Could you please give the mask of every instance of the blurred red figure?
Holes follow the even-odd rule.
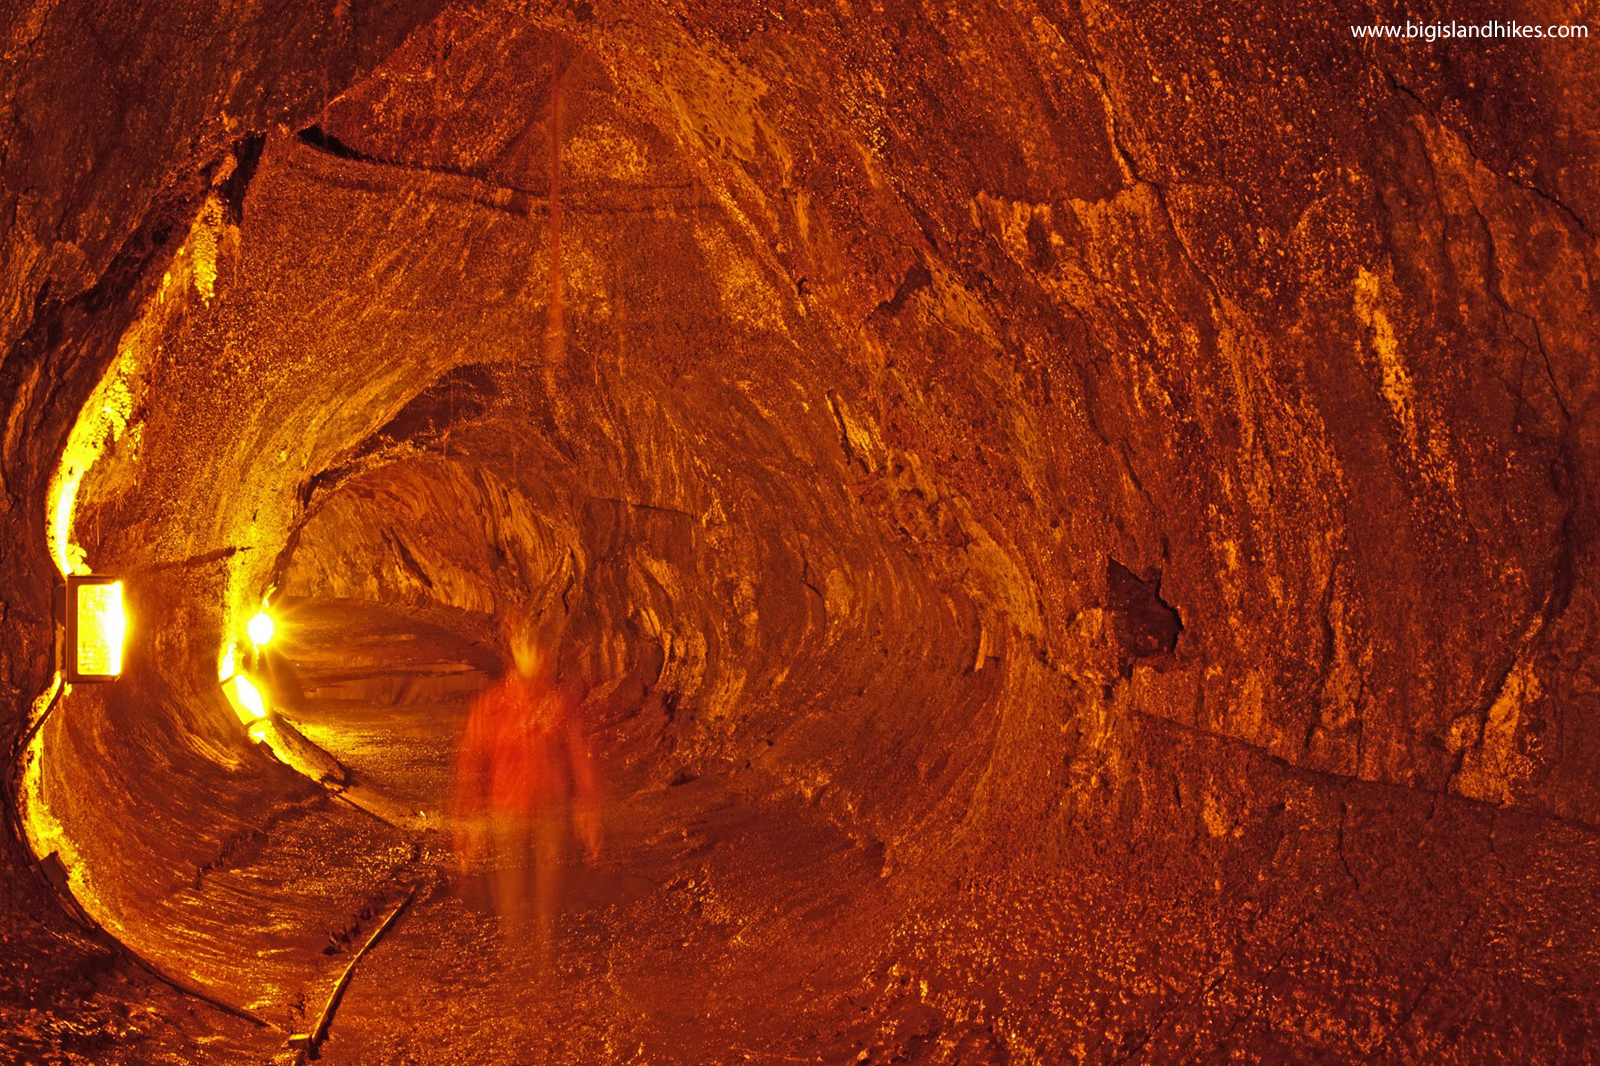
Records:
[[[532,937],[540,961],[549,957],[569,825],[583,844],[589,861],[597,860],[601,847],[597,777],[574,694],[555,684],[553,646],[521,619],[509,627],[507,646],[515,669],[479,696],[469,717],[458,764],[455,819],[458,862],[463,873],[488,849],[491,902],[501,921],[504,950],[511,956]]]

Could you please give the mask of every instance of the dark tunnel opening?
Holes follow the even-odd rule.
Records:
[[[785,7],[348,3],[206,15],[152,0],[139,18],[66,0],[30,12],[6,38],[3,480],[0,657],[9,763],[0,1047],[28,1062],[756,1062],[1581,1061],[1596,1045],[1600,792],[1592,660],[1593,122],[1569,101],[1598,77],[1587,44],[1499,42],[1449,54],[1352,41],[1345,14],[1225,13],[1226,38],[1167,39],[1154,15],[1075,5]],[[79,112],[64,71],[98,48],[108,57],[96,100],[140,100],[123,120]],[[67,640],[115,639],[108,681],[74,679]],[[118,580],[118,613],[72,614],[86,576]]]

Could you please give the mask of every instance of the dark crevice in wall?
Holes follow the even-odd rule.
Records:
[[[352,148],[319,126],[314,124],[298,132],[296,136],[303,143],[339,158],[360,162],[384,162]]]
[[[890,316],[898,314],[908,299],[916,293],[929,287],[932,282],[931,272],[925,264],[919,261],[907,270],[892,296],[878,305],[878,311]]]
[[[426,571],[406,545],[403,538],[386,531],[384,537],[393,549],[402,566],[417,579],[424,588],[432,590],[433,582]]]
[[[1179,612],[1160,596],[1161,572],[1155,569],[1149,577],[1141,577],[1115,559],[1108,557],[1106,566],[1107,608],[1113,615],[1116,634],[1126,653],[1124,672],[1131,670],[1132,660],[1142,660],[1170,654],[1175,650],[1179,636],[1184,629]]]
[[[227,209],[227,222],[236,226],[242,223],[244,215],[244,202],[249,185],[257,170],[266,140],[265,134],[257,133],[246,136],[235,143],[233,150],[235,165],[233,171],[219,184],[218,190]]]

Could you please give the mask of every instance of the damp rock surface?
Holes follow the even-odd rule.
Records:
[[[355,968],[321,1051],[330,1061],[1009,1062],[1581,1059],[1599,1041],[1600,729],[1595,723],[1595,260],[1594,45],[1588,41],[1356,42],[1352,23],[1510,19],[1485,5],[1471,11],[994,5],[345,4],[235,14],[153,1],[134,13],[63,0],[25,6],[5,36],[0,162],[0,523],[0,738],[19,744],[51,683],[52,479],[90,394],[109,420],[68,506],[66,530],[96,571],[124,576],[132,624],[124,678],[61,698],[7,780],[15,796],[33,759],[34,812],[95,932],[81,927],[13,824],[3,844],[0,997],[0,1049],[43,1061],[262,1061],[309,1027],[383,915],[412,900]],[[448,786],[469,700],[499,671],[499,620],[560,607],[559,670],[579,688],[608,789],[604,856],[570,872],[554,962],[507,961],[449,848]],[[220,657],[270,592],[299,689],[278,715],[299,773],[249,737],[218,682]],[[1582,19],[1554,3],[1516,16],[1546,25]]]

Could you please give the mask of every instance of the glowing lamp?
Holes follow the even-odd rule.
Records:
[[[72,683],[114,681],[121,673],[127,625],[121,580],[104,576],[72,575],[67,577],[63,615],[64,636],[61,672],[65,680]]]
[[[275,631],[275,625],[271,616],[264,611],[253,616],[247,624],[247,634],[252,644],[258,647],[267,645],[271,640]]]

